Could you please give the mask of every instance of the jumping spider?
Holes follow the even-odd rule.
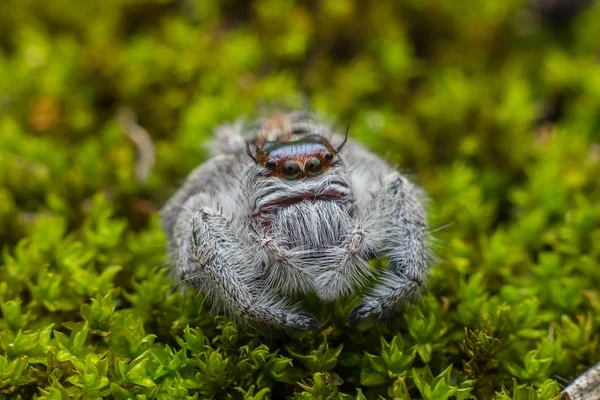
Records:
[[[300,329],[316,329],[320,324],[313,315],[301,311],[285,297],[303,293],[313,293],[328,303],[361,288],[374,275],[378,282],[349,314],[349,322],[355,323],[370,317],[382,315],[417,294],[426,281],[428,258],[426,248],[427,224],[423,204],[423,191],[356,142],[337,134],[307,113],[293,111],[257,121],[254,129],[245,129],[241,123],[220,126],[215,132],[216,155],[191,173],[184,184],[162,209],[161,216],[178,279],[189,283],[212,300],[215,308],[243,321]],[[390,269],[374,270],[367,260],[382,256],[389,257]]]

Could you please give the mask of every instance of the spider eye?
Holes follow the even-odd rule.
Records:
[[[295,179],[300,175],[301,171],[300,165],[296,162],[292,161],[287,161],[283,166],[282,171],[283,177],[288,180],[293,180]]]
[[[276,168],[276,164],[275,160],[271,159],[270,159],[266,161],[265,166],[267,169],[271,169],[271,170]]]
[[[312,177],[319,175],[322,171],[322,165],[321,161],[317,158],[311,158],[306,162],[305,167],[306,174]]]
[[[332,160],[334,156],[333,153],[332,153],[328,151],[328,152],[325,153],[325,158],[327,161],[331,161]]]

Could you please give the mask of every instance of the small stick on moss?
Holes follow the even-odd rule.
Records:
[[[135,144],[138,151],[138,158],[135,169],[136,179],[140,182],[145,182],[148,178],[155,164],[155,149],[152,139],[146,129],[139,125],[135,114],[130,108],[121,108],[118,113],[117,118],[118,124],[130,140]]]
[[[600,363],[597,363],[576,379],[568,386],[563,391],[561,394],[561,399],[570,400],[589,400],[600,399]]]

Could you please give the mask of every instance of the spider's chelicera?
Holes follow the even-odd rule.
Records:
[[[306,113],[294,112],[259,120],[254,129],[245,129],[242,124],[224,125],[215,131],[218,154],[192,172],[185,183],[160,212],[178,278],[189,283],[212,300],[215,312],[222,310],[242,321],[301,329],[313,329],[319,326],[318,320],[288,300],[291,295],[313,292],[324,301],[332,301],[361,289],[375,276],[377,282],[350,313],[349,320],[353,323],[389,312],[397,305],[415,296],[425,282],[428,264],[426,246],[427,227],[422,191],[385,162],[355,142],[339,135]],[[389,269],[374,270],[367,260],[381,256],[389,257]]]

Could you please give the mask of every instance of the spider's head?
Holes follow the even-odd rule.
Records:
[[[316,134],[304,134],[299,140],[290,135],[280,137],[275,140],[267,140],[263,137],[258,137],[255,142],[256,152],[252,153],[249,142],[247,145],[247,152],[256,164],[269,171],[270,175],[292,181],[300,179],[313,178],[321,175],[337,163],[339,153],[345,144],[346,140],[336,148],[332,146],[327,138]]]
[[[346,143],[345,138],[339,146],[334,147],[328,138],[331,133],[326,127],[305,117],[293,115],[273,118],[263,122],[255,139],[247,143],[246,151],[255,164],[248,170],[247,187],[246,191],[253,215],[259,216],[277,212],[285,208],[304,207],[316,207],[322,211],[328,209],[332,213],[342,204],[349,204],[351,199],[350,178],[346,165],[340,153]]]

